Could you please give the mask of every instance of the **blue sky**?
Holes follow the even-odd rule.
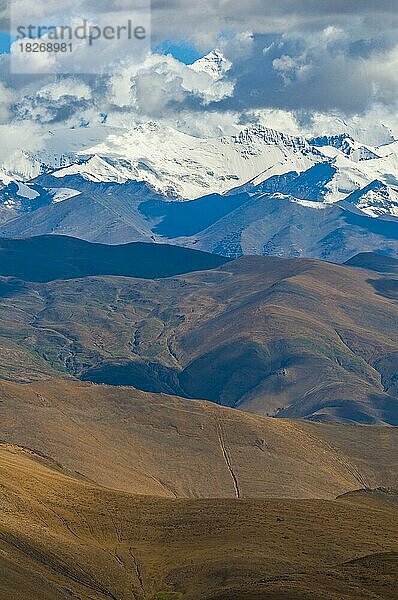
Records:
[[[191,64],[203,56],[193,47],[193,46],[187,43],[182,41],[178,42],[174,42],[169,40],[166,40],[154,48],[154,51],[161,54],[170,54],[180,61],[186,64]]]
[[[3,54],[9,52],[10,48],[10,36],[8,32],[0,32],[0,54]]]

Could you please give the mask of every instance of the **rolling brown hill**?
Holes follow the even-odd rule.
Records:
[[[392,600],[396,598],[398,549],[397,495],[392,492],[365,492],[348,495],[332,501],[308,500],[238,500],[234,499],[174,500],[133,496],[101,487],[65,473],[51,462],[21,448],[3,446],[0,450],[0,600],[241,600],[361,600],[374,599]]]
[[[168,498],[307,498],[330,499],[356,489],[398,486],[398,428],[325,424],[261,417],[203,402],[143,392],[129,388],[98,386],[88,383],[49,380],[44,383],[24,384],[0,383],[0,441],[29,449],[58,465],[69,473],[127,493],[161,496]]]
[[[398,424],[398,280],[394,273],[381,272],[382,256],[377,259],[378,272],[312,260],[246,257],[214,269],[162,279],[137,279],[122,277],[94,277],[38,283],[6,278],[0,279],[0,378],[24,382],[56,377],[73,378],[114,385],[128,385],[147,391],[201,399],[263,415],[368,424]]]

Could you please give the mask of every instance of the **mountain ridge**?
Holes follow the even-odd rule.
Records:
[[[248,256],[232,261],[212,264],[213,269],[201,270],[159,279],[150,261],[152,280],[120,276],[120,265],[114,265],[110,275],[83,277],[84,272],[72,272],[74,279],[55,279],[46,283],[31,282],[32,276],[28,271],[25,281],[7,277],[0,279],[0,315],[2,319],[0,377],[23,382],[35,381],[55,375],[114,385],[129,385],[146,391],[202,399],[256,413],[285,417],[371,424],[396,425],[398,417],[396,370],[398,351],[396,340],[397,306],[396,276],[387,261],[384,271],[380,269],[381,256],[377,258],[379,272],[307,259]],[[94,266],[97,247],[88,245],[89,259]],[[170,249],[154,245],[157,254]],[[64,238],[49,238],[56,243],[66,243]]]
[[[57,279],[74,279],[91,276],[109,275],[142,278],[157,278],[168,277],[197,270],[207,270],[224,264],[227,260],[215,255],[164,244],[136,243],[120,245],[120,246],[89,243],[75,238],[63,236],[40,236],[26,239],[9,239],[0,238],[0,276],[11,277],[28,281],[47,282]]]
[[[50,170],[25,183],[6,179],[0,194],[0,234],[4,237],[23,237],[52,234],[73,236],[90,241],[111,244],[134,242],[168,242],[233,258],[247,254],[313,257],[342,263],[363,251],[375,251],[398,257],[397,191],[398,187],[398,146],[396,141],[376,148],[364,145],[345,135],[315,139],[287,135],[264,126],[253,125],[230,137],[201,139],[156,123],[148,123],[120,133],[112,129],[102,142],[76,154],[70,165]]]

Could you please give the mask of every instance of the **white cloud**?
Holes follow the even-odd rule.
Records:
[[[11,173],[17,173],[27,178],[36,175],[32,170],[32,163],[26,157],[31,153],[35,153],[43,148],[45,143],[45,132],[39,127],[32,123],[27,122],[25,123],[0,125],[0,137],[1,141],[0,148],[0,168]]]
[[[211,102],[217,102],[233,94],[233,83],[225,79],[214,80],[208,73],[196,71],[171,56],[162,56],[153,54],[148,56],[143,65],[134,64],[121,69],[110,78],[109,86],[110,92],[109,99],[115,106],[131,108],[143,115],[162,118],[166,113],[182,110],[191,104],[204,107]]]
[[[7,88],[4,84],[0,82],[0,124],[9,121],[11,115],[10,112],[10,106],[12,102],[13,98],[13,94],[11,90]]]
[[[66,97],[72,97],[78,100],[89,100],[92,96],[92,89],[85,83],[76,79],[68,77],[69,78],[62,79],[56,82],[49,83],[38,90],[37,96],[56,102]]]

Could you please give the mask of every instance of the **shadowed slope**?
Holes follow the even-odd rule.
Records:
[[[365,253],[362,253],[355,256],[345,263],[348,266],[361,268],[382,273],[398,273],[398,259],[383,255],[382,255],[376,253],[369,252]]]
[[[143,243],[135,243],[118,246],[95,244],[68,237],[51,235],[22,239],[0,239],[0,276],[14,277],[27,281],[37,281],[46,282],[58,279],[70,279],[98,275],[114,275],[145,278],[161,278],[199,270],[212,269],[228,261],[221,257],[193,250],[186,249],[175,246]]]

